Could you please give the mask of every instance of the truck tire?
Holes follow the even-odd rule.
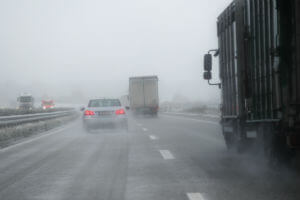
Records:
[[[292,149],[288,148],[286,141],[286,136],[272,133],[269,134],[269,135],[265,137],[264,152],[269,164],[273,166],[278,166],[276,167],[283,165],[288,166],[290,165],[292,160],[295,155],[295,153]]]
[[[237,152],[242,154],[243,153],[250,152],[251,146],[252,146],[254,141],[247,139],[239,139],[241,140],[237,141]]]
[[[152,115],[152,117],[157,118],[158,117],[158,113],[157,112],[153,112]]]
[[[235,143],[236,143],[235,141],[234,134],[229,132],[223,132],[223,134],[226,146],[229,151],[231,151],[235,149]]]
[[[239,153],[243,153],[247,152],[250,147],[252,143],[252,141],[248,140],[245,138],[238,138],[238,136],[235,128],[233,131],[234,132],[223,132],[224,138],[226,145],[227,149],[230,151],[236,152]]]
[[[242,146],[239,141],[237,135],[237,127],[236,123],[238,122],[231,122],[229,126],[228,124],[223,126],[223,134],[225,142],[226,145],[228,150],[231,151],[236,152],[240,152],[240,150]],[[230,127],[233,128],[229,131],[225,131],[225,127]]]

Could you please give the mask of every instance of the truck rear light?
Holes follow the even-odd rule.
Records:
[[[85,116],[91,116],[96,114],[92,111],[88,110],[87,109],[84,113]]]
[[[125,110],[124,109],[120,109],[115,111],[116,115],[118,115],[125,114]]]

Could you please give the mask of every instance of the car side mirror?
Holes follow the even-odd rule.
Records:
[[[204,71],[206,71],[210,72],[212,69],[212,55],[210,54],[205,54],[204,57]]]
[[[126,106],[125,109],[128,110],[131,108],[128,106]]]
[[[84,111],[85,109],[85,107],[81,107],[80,110],[80,111]]]

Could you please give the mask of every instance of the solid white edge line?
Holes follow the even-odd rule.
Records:
[[[204,199],[201,193],[187,193],[187,196],[189,200],[204,200]]]
[[[160,153],[165,160],[174,159],[175,159],[175,158],[169,150],[159,150]]]
[[[51,130],[39,133],[37,133],[42,135],[38,135],[30,139],[27,139],[18,143],[10,145],[11,146],[5,147],[2,149],[0,149],[0,152],[4,152],[22,145],[30,143],[43,138],[46,137],[50,136],[51,135],[57,134],[63,131],[73,124],[74,122],[73,123],[66,125],[62,127],[58,127]]]
[[[164,112],[163,114],[177,115],[186,116],[198,116],[205,117],[209,117],[217,119],[221,118],[220,117],[220,115],[204,114],[187,113],[169,112]]]
[[[209,124],[220,125],[220,123],[216,122],[209,121],[207,120],[203,120],[190,118],[178,117],[176,116],[164,115],[164,117],[168,117],[178,119],[182,119],[186,120],[193,121],[201,122]]]

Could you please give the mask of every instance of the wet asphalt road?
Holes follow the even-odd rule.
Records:
[[[228,200],[265,200],[300,199],[300,178],[297,173],[282,169],[271,169],[262,159],[252,155],[239,155],[227,152],[218,124],[214,122],[181,116],[161,115],[157,118],[142,118],[130,119],[130,129],[128,133],[118,130],[105,130],[88,133],[83,130],[80,120],[46,134],[32,138],[13,146],[0,150],[0,200],[33,200],[37,199],[58,200],[87,200],[91,199],[110,200]]]

